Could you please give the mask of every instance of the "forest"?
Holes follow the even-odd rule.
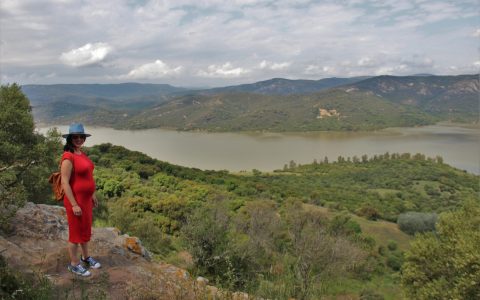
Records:
[[[100,205],[95,212],[95,226],[115,226],[123,232],[139,237],[156,260],[169,262],[186,269],[192,274],[207,277],[212,284],[233,291],[244,291],[254,296],[272,299],[328,299],[343,295],[364,299],[474,299],[480,297],[480,229],[479,176],[456,169],[444,163],[441,157],[430,158],[418,153],[387,153],[376,156],[321,158],[303,166],[293,161],[273,172],[253,171],[240,173],[202,170],[174,165],[116,145],[102,144],[84,149],[95,164],[95,177]],[[36,132],[29,102],[18,85],[1,86],[0,110],[0,232],[8,235],[9,219],[25,202],[56,204],[47,181],[48,175],[56,169],[62,149],[60,133],[54,129],[44,136]],[[1,276],[9,276],[8,266],[0,264]],[[9,277],[13,285],[22,286],[22,280]],[[2,287],[1,296],[10,297]]]

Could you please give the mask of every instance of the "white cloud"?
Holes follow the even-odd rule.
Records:
[[[284,70],[288,68],[291,64],[290,62],[285,62],[279,63],[269,62],[265,60],[264,60],[259,64],[259,68],[262,69],[269,69],[275,71]]]
[[[309,75],[314,75],[318,76],[323,75],[331,75],[335,74],[336,69],[333,67],[329,66],[309,65],[305,68],[304,73],[304,74]]]
[[[359,67],[360,66],[365,67],[370,67],[375,65],[375,61],[369,57],[363,57],[359,59],[357,63]]]
[[[108,44],[104,43],[96,43],[92,44],[88,43],[83,46],[79,48],[68,51],[61,54],[60,59],[65,64],[76,67],[92,65],[97,64],[103,61],[111,51],[112,49]]]
[[[183,70],[183,66],[178,66],[174,68],[169,66],[160,60],[156,60],[155,62],[142,65],[130,71],[126,76],[122,76],[123,78],[140,79],[152,79],[168,77],[174,75],[179,74]]]
[[[185,83],[215,86],[228,85],[265,80],[272,76],[290,78],[339,76],[343,77],[351,74],[372,75],[383,70],[398,76],[418,73],[453,74],[449,66],[457,66],[457,73],[475,71],[472,61],[478,61],[478,38],[480,34],[478,23],[478,10],[472,9],[478,0],[453,1],[449,0],[321,0],[235,0],[231,1],[213,0],[123,0],[83,0],[3,0],[0,6],[1,50],[1,72],[25,84],[33,80],[24,74],[39,74],[38,82],[48,83],[111,82],[123,78],[156,79],[151,81],[181,85]],[[167,58],[176,65],[156,63],[158,57]],[[97,64],[101,64],[102,68],[70,68]],[[85,44],[89,41],[102,41],[98,43]],[[55,78],[45,75],[54,72]]]
[[[250,72],[251,71],[240,67],[234,68],[232,64],[228,62],[224,64],[220,66],[221,65],[212,65],[208,66],[207,70],[200,70],[197,74],[198,76],[203,77],[215,77],[224,78],[235,77],[239,77]]]

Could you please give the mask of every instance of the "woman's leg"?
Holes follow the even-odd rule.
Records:
[[[85,259],[89,257],[88,246],[88,242],[84,243],[79,244],[81,245],[82,258]]]
[[[78,244],[70,242],[68,244],[68,249],[71,262],[71,265],[74,266],[78,265],[80,261],[79,262],[79,258],[77,254],[78,250]]]

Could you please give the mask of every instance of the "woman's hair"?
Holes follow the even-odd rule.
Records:
[[[72,153],[74,153],[75,148],[72,141],[72,136],[70,135],[68,135],[66,139],[66,143],[64,147],[64,151],[68,151]]]

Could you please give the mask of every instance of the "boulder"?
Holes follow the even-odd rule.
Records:
[[[65,209],[61,206],[27,203],[23,208],[19,209],[12,221],[12,233],[8,236],[0,236],[0,252],[5,258],[10,267],[23,273],[27,273],[46,276],[54,286],[54,290],[57,294],[56,298],[76,298],[139,299],[249,299],[247,294],[226,292],[208,285],[208,280],[202,277],[193,279],[187,271],[173,265],[152,260],[150,254],[138,238],[123,234],[116,228],[93,228],[92,237],[89,246],[90,254],[101,262],[103,268],[97,269],[91,269],[92,276],[84,278],[78,277],[67,270],[69,259],[67,248],[68,240],[68,226]],[[186,262],[191,259],[184,253]]]

